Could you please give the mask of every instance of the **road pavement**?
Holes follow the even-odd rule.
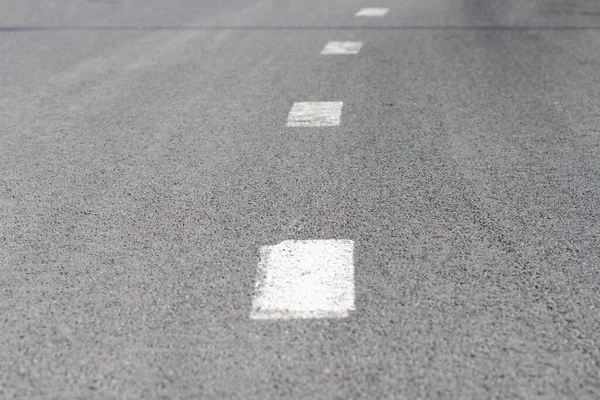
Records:
[[[0,32],[0,398],[13,399],[283,399],[600,399],[600,3],[590,0],[329,0],[280,1],[272,0],[122,0],[0,1]],[[327,253],[354,272],[344,284],[316,282],[311,287],[344,289],[344,302],[328,297],[323,302],[341,312],[300,317],[283,313],[254,319],[252,307],[269,296],[260,286],[278,287],[261,268],[277,268],[276,251],[296,251],[306,243],[342,243],[340,253]],[[295,103],[334,101],[340,116],[320,115],[320,126],[311,126],[310,115],[292,116]],[[362,42],[354,54],[320,54],[330,41]],[[364,7],[388,8],[382,16],[355,16]],[[286,292],[301,302],[313,299],[307,294],[291,284]],[[303,279],[302,259],[297,270],[281,275]],[[317,264],[328,257],[311,252]]]

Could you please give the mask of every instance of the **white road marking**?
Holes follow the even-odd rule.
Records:
[[[357,54],[361,49],[363,45],[363,42],[347,41],[333,41],[326,44],[326,45],[321,52],[322,55],[332,55],[353,54]]]
[[[295,102],[288,115],[287,127],[308,127],[331,126],[335,126],[340,125],[341,117],[341,111],[343,106],[343,102]]]
[[[363,8],[354,15],[357,17],[382,17],[386,15],[389,11],[389,8]]]
[[[255,291],[250,319],[295,319],[318,318],[343,318],[348,316],[350,311],[354,311],[354,271],[353,260],[354,242],[350,240],[293,240],[281,242],[275,246],[261,246]]]

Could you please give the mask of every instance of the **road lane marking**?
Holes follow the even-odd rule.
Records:
[[[250,319],[297,319],[320,318],[343,318],[348,316],[350,311],[354,311],[354,267],[353,262],[354,242],[350,240],[288,240],[272,246],[261,247],[254,295]]]
[[[343,102],[295,102],[289,113],[287,123],[287,127],[309,127],[332,126],[336,126],[340,125],[341,117],[341,111],[343,106]]]
[[[354,15],[357,17],[382,17],[386,15],[389,11],[389,8],[380,8],[374,7],[372,8],[363,8]]]
[[[363,42],[349,41],[332,41],[327,43],[321,52],[322,55],[332,55],[353,54],[357,54],[361,49],[363,45]]]

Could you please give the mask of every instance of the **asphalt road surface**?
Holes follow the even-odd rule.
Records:
[[[600,399],[600,3],[596,0],[103,0],[0,0],[0,399],[43,399]],[[331,41],[356,42],[330,45],[353,54],[320,54]],[[308,309],[294,314],[282,299],[287,296]],[[364,7],[379,8],[358,16]]]

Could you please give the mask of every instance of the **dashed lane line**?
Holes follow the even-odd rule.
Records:
[[[343,102],[334,101],[336,102],[295,102],[289,113],[287,123],[287,127],[315,127],[336,126],[340,125]]]
[[[355,243],[351,240],[288,240],[272,246],[263,246],[260,250],[260,257],[250,318],[258,320],[273,319],[345,318],[355,309],[354,274],[353,256]]]
[[[332,41],[327,43],[321,52],[322,55],[336,55],[357,54],[361,49],[363,45],[363,42],[351,41]]]
[[[363,8],[356,13],[355,16],[358,17],[383,17],[389,12],[389,8],[372,7],[370,8]]]

